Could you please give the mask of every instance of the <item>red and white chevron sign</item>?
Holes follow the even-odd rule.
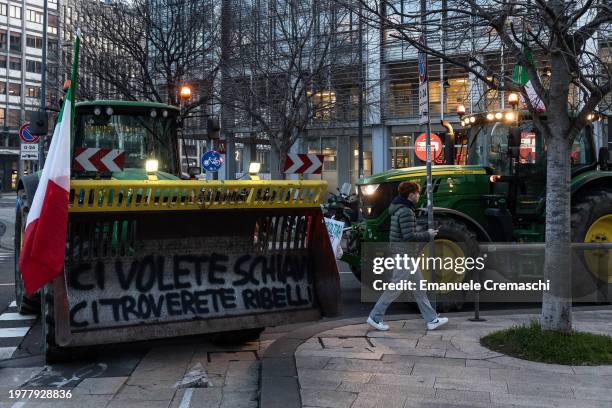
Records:
[[[74,153],[73,170],[76,171],[103,172],[118,172],[123,171],[125,159],[125,151],[117,149],[93,148],[76,147]]]
[[[284,168],[284,173],[289,174],[320,174],[322,171],[324,155],[308,154],[304,154],[288,153]]]

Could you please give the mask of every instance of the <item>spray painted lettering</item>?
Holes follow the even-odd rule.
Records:
[[[72,265],[67,274],[69,288],[72,328],[85,328],[108,327],[159,321],[171,321],[258,313],[311,307],[313,303],[312,280],[308,272],[308,260],[304,252],[291,252],[264,254],[233,254],[212,252],[208,254],[167,254],[162,251],[144,256],[95,260]]]

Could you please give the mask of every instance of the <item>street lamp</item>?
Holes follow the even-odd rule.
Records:
[[[191,88],[187,85],[186,84],[182,86],[180,90],[180,97],[182,100],[186,100],[190,98],[192,93]]]
[[[184,122],[184,101],[190,99],[192,92],[190,87],[186,84],[181,86],[179,94],[180,100],[180,114],[181,120],[180,135],[182,142],[182,149],[180,170],[182,174],[183,168],[182,161],[184,156],[186,160],[187,168],[187,173],[189,173],[190,165],[189,158],[187,152],[185,141],[184,128],[183,130]]]

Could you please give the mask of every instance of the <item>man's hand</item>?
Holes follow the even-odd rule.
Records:
[[[430,239],[436,238],[434,237],[437,235],[439,231],[438,229],[428,229],[428,232],[430,236]]]

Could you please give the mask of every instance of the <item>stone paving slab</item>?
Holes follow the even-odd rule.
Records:
[[[394,408],[430,407],[612,407],[612,366],[568,366],[525,361],[488,350],[480,344],[480,338],[493,331],[528,322],[538,314],[494,314],[482,323],[469,322],[463,317],[452,317],[449,325],[428,333],[420,319],[392,321],[390,332],[373,331],[361,323],[328,328],[301,343],[295,350],[295,360],[302,407]],[[598,328],[598,332],[612,335],[612,310],[601,309],[596,311],[574,311],[576,328]]]

